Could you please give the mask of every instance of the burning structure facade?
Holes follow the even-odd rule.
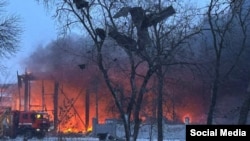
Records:
[[[25,66],[28,70],[23,73],[18,74],[19,83],[16,85],[15,96],[12,102],[15,103],[15,109],[41,110],[46,111],[50,114],[50,119],[54,121],[54,127],[59,132],[84,132],[92,129],[92,119],[96,118],[99,123],[104,123],[105,119],[114,118],[119,118],[120,115],[106,86],[103,78],[94,64],[91,56],[95,55],[89,47],[91,44],[85,43],[86,47],[82,50],[78,51],[77,55],[75,50],[80,48],[82,39],[76,40],[75,38],[69,37],[68,39],[60,40],[53,42],[47,46],[38,48],[38,50],[24,62]],[[193,79],[191,74],[186,72],[182,73],[178,67],[178,71],[170,72],[173,74],[165,78],[164,99],[163,112],[166,123],[183,123],[189,117],[189,123],[204,123],[206,116],[205,112],[207,107],[208,90],[199,79]],[[119,85],[121,92],[128,93],[128,85],[126,81],[126,75],[117,75],[123,70],[120,65],[126,65],[126,61],[122,52],[115,47],[111,47],[105,46],[107,50],[113,50],[104,52],[106,56],[111,61],[106,64],[110,66],[110,73],[115,83]],[[153,125],[156,120],[156,96],[155,92],[156,84],[153,78],[149,84],[148,91],[145,95],[140,116],[141,120],[148,123],[150,121]],[[28,83],[23,80],[28,75],[33,75],[28,79]],[[126,104],[126,94],[124,97],[123,104]],[[83,70],[79,65],[79,64],[84,64]],[[140,71],[144,71],[142,67]],[[26,82],[28,85],[24,86]]]
[[[37,103],[43,104],[43,109],[52,110],[58,109],[56,120],[58,124],[58,131],[66,130],[70,131],[74,129],[87,130],[91,125],[91,120],[94,116],[100,121],[104,121],[106,118],[113,117],[119,118],[119,114],[113,102],[107,87],[104,83],[103,76],[99,74],[95,59],[96,54],[94,45],[87,38],[83,39],[75,36],[70,36],[65,39],[59,39],[51,43],[45,47],[40,47],[25,61],[25,67],[29,68],[32,72],[39,77],[39,80],[32,82],[32,89],[38,93],[58,93],[58,97],[53,99],[57,99],[58,103],[54,101],[46,102],[41,102],[43,98],[34,97],[38,99]],[[190,123],[196,122],[201,123],[205,121],[208,103],[210,98],[209,93],[210,86],[201,79],[211,79],[203,77],[195,76],[188,70],[181,67],[177,67],[168,71],[169,75],[164,77],[163,108],[163,113],[165,118],[172,122],[184,121],[185,117],[190,117]],[[129,72],[129,68],[127,64],[129,61],[124,52],[118,45],[111,41],[109,37],[105,37],[105,42],[102,48],[103,58],[105,58],[104,64],[107,69],[108,74],[112,77],[112,84],[116,84],[119,89],[119,95],[121,99],[121,103],[125,105],[130,96],[124,95],[130,93],[128,80]],[[152,119],[152,122],[156,116],[157,111],[156,104],[156,80],[151,79],[144,95],[144,100],[140,114],[142,120]],[[147,66],[142,62],[136,71],[140,73],[144,71]],[[187,58],[192,58],[184,49],[177,58],[181,59],[187,54]],[[111,30],[108,36],[118,37],[116,30]],[[85,63],[84,69],[79,69],[79,64]],[[193,58],[196,61],[202,58]],[[52,98],[48,96],[46,99],[51,100]],[[127,45],[128,41],[124,43],[119,43]],[[58,81],[58,87],[54,84]],[[221,92],[226,91],[223,87]],[[55,106],[51,103],[57,103]],[[198,44],[197,48],[202,45]],[[37,100],[30,100],[34,102]],[[64,125],[67,127],[60,127]],[[133,42],[128,42],[132,44]],[[81,124],[76,124],[80,122]]]
[[[29,58],[24,63],[34,77],[29,82],[29,92],[25,91],[24,82],[21,87],[19,82],[20,95],[20,108],[25,109],[24,103],[28,103],[29,107],[28,109],[35,110],[41,110],[48,111],[54,121],[55,128],[60,132],[80,132],[90,130],[92,126],[92,118],[96,118],[99,124],[105,122],[105,119],[112,118],[120,118],[119,113],[107,88],[102,77],[95,66],[91,56],[95,55],[92,51],[91,47],[91,43],[85,42],[86,47],[75,54],[80,45],[81,41],[87,39],[78,39],[70,37],[68,39],[60,40],[51,43],[46,48],[41,47]],[[164,102],[164,116],[167,123],[183,123],[185,117],[190,115],[190,121],[202,121],[200,114],[203,114],[204,109],[203,107],[197,108],[196,101],[202,100],[198,95],[202,92],[198,87],[200,82],[193,83],[192,88],[188,89],[188,82],[184,82],[180,83],[171,78],[166,78],[167,83],[165,91]],[[127,93],[129,92],[129,86],[126,81],[126,75],[117,75],[124,73],[119,70],[121,65],[126,65],[126,61],[123,52],[119,50],[115,47],[105,49],[111,49],[117,54],[113,54],[107,50],[105,56],[110,59],[110,62],[106,64],[110,66],[109,74],[110,73],[115,83],[120,84],[119,88],[120,92]],[[149,90],[145,95],[142,111],[140,116],[142,121],[148,121],[155,122],[156,112],[156,96],[154,92],[155,84],[153,79],[149,84]],[[126,98],[130,98],[128,96],[124,95],[122,102],[126,105]],[[28,93],[29,98],[25,97],[25,93]],[[80,66],[84,63],[84,68],[79,68]],[[22,73],[17,75],[24,77]],[[182,85],[181,89],[178,85]],[[140,70],[143,71],[143,66]]]
[[[49,113],[50,117],[54,124],[54,129],[59,132],[80,132],[89,130],[91,128],[90,117],[96,117],[94,110],[95,105],[91,104],[93,100],[92,96],[91,96],[93,92],[86,88],[77,87],[72,85],[68,83],[59,82],[56,80],[50,79],[52,80],[46,80],[33,73],[24,72],[26,73],[18,76],[18,100],[15,100],[19,103],[18,109],[26,111],[44,111]]]

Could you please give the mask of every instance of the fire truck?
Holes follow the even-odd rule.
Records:
[[[6,108],[0,115],[0,138],[8,137],[13,139],[20,135],[20,136],[24,136],[24,138],[29,139],[33,137],[36,137],[40,139],[44,137],[49,130],[50,126],[50,122],[48,113],[44,112],[34,111],[25,111],[11,110],[11,108]]]

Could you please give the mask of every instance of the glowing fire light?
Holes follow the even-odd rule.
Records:
[[[91,132],[93,130],[92,127],[89,127],[87,130],[87,132]]]
[[[183,116],[183,123],[188,124],[192,123],[191,122],[191,120],[190,116],[191,118],[190,114],[187,114]]]
[[[74,133],[87,132],[91,132],[93,130],[92,127],[90,127],[86,130],[88,131],[83,131],[76,129],[71,128],[67,128],[62,132],[65,133]]]
[[[85,106],[85,97],[84,95],[85,89],[81,90],[83,86],[89,87],[90,84],[86,83],[89,81],[87,78],[86,82],[82,82],[79,87],[79,83],[69,83],[62,81],[60,85],[64,87],[59,88],[59,92],[60,94],[58,98],[58,117],[60,121],[57,125],[60,132],[67,133],[92,132],[92,126],[90,121],[87,131],[84,125],[84,120],[86,115],[84,110]],[[30,98],[30,110],[45,110],[49,113],[52,120],[54,116],[53,114],[54,104],[53,98],[54,88],[54,80],[35,80],[30,83],[31,87]],[[173,120],[187,124],[191,123],[196,123],[197,117],[199,118],[201,117],[196,115],[199,113],[200,108],[191,107],[195,105],[189,105],[189,107],[175,107],[176,113],[176,120],[174,117]],[[110,114],[106,111],[106,107],[110,104],[106,99],[104,95],[106,92],[105,88],[101,88],[102,85],[100,85],[101,92],[99,92],[102,97],[98,98],[99,99],[98,108],[99,106],[98,119],[98,124],[105,124],[105,119],[110,118],[119,117],[112,113]],[[95,96],[90,96],[89,116],[89,120],[96,116],[95,109]],[[17,96],[16,105],[15,106],[17,110],[20,105],[23,109],[23,104],[22,100],[24,99],[23,92],[24,87],[20,87],[21,97]],[[147,116],[141,116],[142,121],[147,121]],[[99,91],[93,91],[89,94],[93,95]],[[147,115],[153,115],[149,110]],[[172,118],[166,115],[167,119],[171,119]],[[190,100],[189,98],[186,102]]]
[[[65,132],[67,133],[71,133],[72,131],[71,127],[70,129],[69,127],[68,130],[67,128]]]
[[[64,130],[63,133],[77,133],[80,132],[76,129],[70,128],[68,128]]]

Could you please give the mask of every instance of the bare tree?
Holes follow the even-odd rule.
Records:
[[[111,93],[115,102],[117,108],[123,121],[126,135],[126,140],[130,140],[132,135],[134,141],[137,138],[141,122],[140,117],[141,104],[142,104],[144,96],[148,89],[147,85],[152,75],[156,72],[159,81],[158,96],[158,128],[159,132],[158,139],[163,140],[162,120],[163,116],[162,111],[163,111],[162,107],[163,83],[165,71],[165,66],[169,66],[177,64],[181,65],[189,63],[178,61],[173,62],[174,55],[180,46],[184,44],[186,40],[199,32],[195,30],[191,30],[193,27],[186,22],[180,22],[181,21],[191,21],[186,14],[184,20],[180,17],[178,21],[173,21],[169,26],[164,25],[165,19],[173,15],[175,11],[172,6],[161,6],[161,0],[154,10],[141,7],[135,7],[128,5],[130,4],[114,1],[109,1],[109,2],[100,0],[87,2],[83,0],[78,1],[65,0],[57,3],[56,16],[60,20],[67,23],[63,25],[63,29],[71,29],[72,25],[80,24],[93,41],[96,51],[96,62],[99,68],[102,73],[107,86]],[[118,84],[119,81],[113,79],[110,74],[111,70],[108,64],[104,53],[105,47],[109,47],[105,43],[108,38],[106,34],[108,32],[109,37],[115,40],[124,52],[129,63],[121,68],[125,68],[128,83],[130,86],[128,91],[124,91],[124,87],[122,84]],[[134,121],[134,130],[131,135],[131,119]],[[166,46],[167,41],[163,41],[171,37],[172,37]],[[129,14],[131,15],[131,20],[126,16]],[[44,0],[44,2],[48,4],[48,1]],[[102,11],[102,16],[98,11]],[[178,22],[180,26],[175,26]],[[152,33],[154,38],[150,38]],[[156,41],[151,43],[152,39]],[[125,98],[127,102],[123,102]],[[120,62],[116,65],[121,65]],[[114,15],[111,13],[117,13]]]
[[[214,61],[212,65],[213,70],[211,75],[213,80],[211,86],[211,101],[208,113],[207,124],[213,124],[213,118],[220,87],[224,80],[229,77],[231,73],[237,65],[242,54],[245,50],[247,41],[248,34],[247,34],[249,22],[249,10],[245,9],[244,4],[245,6],[246,0],[232,1],[225,1],[211,0],[208,9],[207,14],[207,18],[209,30],[211,34],[211,44],[207,43],[213,48],[213,59]],[[229,51],[234,47],[233,55],[229,57],[227,56]],[[226,58],[230,59],[230,63],[226,63]],[[233,30],[235,33],[236,35],[233,34]]]
[[[153,47],[155,50],[155,55],[150,57],[155,58],[153,59],[157,69],[155,73],[158,81],[157,84],[157,113],[157,117],[158,139],[159,141],[163,140],[163,135],[164,131],[163,124],[163,101],[165,101],[164,97],[167,93],[166,94],[167,89],[166,78],[169,74],[172,74],[168,72],[174,68],[172,67],[177,65],[181,66],[190,65],[194,63],[188,62],[191,60],[185,60],[184,55],[187,51],[189,47],[187,43],[192,37],[200,32],[199,28],[195,28],[197,27],[193,22],[197,15],[196,10],[198,10],[193,7],[186,7],[186,9],[181,9],[182,5],[177,2],[173,4],[179,5],[179,7],[175,7],[176,11],[175,15],[173,15],[173,19],[167,22],[159,22],[159,24],[155,24],[152,28],[152,35]],[[156,11],[164,11],[164,1],[158,0],[157,7]],[[178,79],[177,77],[174,79]]]
[[[123,95],[120,89],[119,85],[116,84],[114,78],[111,77],[110,72],[111,71],[108,64],[106,63],[106,59],[103,55],[104,45],[104,39],[107,39],[105,30],[108,23],[114,27],[116,26],[113,19],[112,10],[116,4],[120,4],[115,1],[108,1],[110,2],[100,0],[95,3],[97,1],[92,1],[88,2],[84,1],[75,1],[67,0],[65,1],[58,2],[57,13],[56,17],[64,17],[60,20],[63,20],[67,23],[63,25],[66,29],[70,29],[70,26],[75,23],[79,23],[81,25],[81,29],[84,29],[90,37],[94,43],[94,47],[96,50],[96,62],[99,68],[103,75],[106,84],[115,102],[117,108],[120,114],[121,119],[123,120],[126,137],[126,140],[130,141],[131,133],[131,129],[130,125],[131,121],[131,114],[134,109],[134,105],[137,104],[137,113],[135,119],[135,124],[140,125],[139,113],[138,108],[140,108],[140,104],[142,101],[142,97],[146,90],[147,83],[153,71],[152,68],[148,69],[145,74],[147,76],[142,76],[142,82],[140,87],[138,90],[135,82],[136,78],[136,70],[141,63],[140,61],[136,62],[134,58],[137,57],[130,51],[126,51],[127,55],[130,61],[130,66],[129,82],[131,86],[131,90],[126,94],[131,94],[128,96],[126,96],[128,100],[127,104],[127,108],[124,108],[124,104],[123,106],[119,95]],[[98,11],[103,11],[104,19],[98,19],[99,17],[95,14],[101,14],[101,12],[95,12]],[[138,135],[139,126],[137,126],[138,128],[135,128],[134,139],[132,140],[136,140],[137,135]],[[100,20],[102,21],[100,23],[96,22]],[[127,69],[127,66],[123,67]]]
[[[21,30],[18,24],[19,24],[19,19],[17,16],[13,15],[9,16],[7,12],[7,14],[5,13],[3,8],[7,5],[7,2],[5,0],[1,0],[0,3],[0,15],[1,13],[0,22],[0,58],[10,57],[15,54],[18,50],[18,46]]]

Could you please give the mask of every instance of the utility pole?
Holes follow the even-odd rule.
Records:
[[[89,125],[89,99],[90,101],[89,95],[89,91],[87,88],[86,92],[85,103],[85,117],[86,127],[85,128],[87,132]]]
[[[54,96],[53,100],[54,106],[54,128],[55,132],[57,132],[58,124],[58,97],[59,87],[59,83],[56,81],[54,84]]]
[[[31,80],[35,80],[34,76],[30,73],[26,71],[25,70],[25,74],[21,75],[20,74],[19,76],[17,72],[18,83],[19,93],[19,98],[21,99],[20,88],[22,87],[22,81],[24,84],[24,111],[26,111],[30,110],[30,98],[31,90],[30,92],[31,87],[30,86],[30,82]],[[20,107],[19,107],[21,110],[21,100],[20,101]]]
[[[30,81],[35,79],[33,77],[30,72],[29,74],[26,70],[25,73],[26,74],[21,75],[22,79],[24,83],[24,111],[26,111],[30,110],[30,93],[31,95],[30,91],[31,87],[30,86]]]
[[[22,77],[18,74],[18,70],[17,72],[17,76],[18,86],[18,90],[19,104],[19,110],[21,110],[22,103],[21,102],[21,93],[20,89],[22,86]]]
[[[42,111],[45,111],[45,98],[44,85],[44,81],[42,79]]]
[[[96,106],[95,104],[96,112],[96,118],[98,124],[99,122],[98,109],[98,93],[96,89],[95,92],[95,102]]]
[[[85,100],[85,129],[87,132],[89,125],[89,98],[90,100],[89,95],[89,89],[86,89]],[[79,67],[82,71],[86,68],[86,64],[82,64],[78,65]]]
[[[25,72],[24,76],[23,74],[24,88],[24,111],[28,111],[29,107],[29,88],[28,84],[29,86],[29,81],[27,72]]]

